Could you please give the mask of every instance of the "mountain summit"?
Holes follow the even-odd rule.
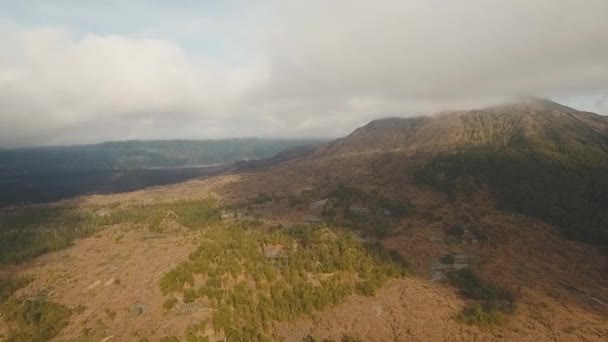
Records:
[[[582,149],[605,153],[608,149],[608,117],[576,110],[545,99],[527,98],[518,102],[500,105],[478,110],[439,113],[429,117],[399,118],[388,118],[373,121],[358,129],[348,136],[336,141],[325,148],[324,153],[333,155],[366,152],[400,150],[410,152],[437,152],[459,148],[477,146],[509,147],[530,148],[559,151],[568,150],[574,151]]]

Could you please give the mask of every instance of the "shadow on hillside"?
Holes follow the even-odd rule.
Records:
[[[227,166],[172,169],[154,169],[110,171],[59,172],[43,174],[28,174],[20,176],[0,179],[0,207],[51,202],[89,194],[104,194],[124,192],[138,190],[146,187],[173,184],[200,177],[215,175],[226,170]]]

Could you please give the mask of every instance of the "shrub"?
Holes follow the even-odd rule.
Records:
[[[165,300],[165,301],[163,304],[163,309],[168,310],[166,311],[172,310],[177,303],[178,303],[178,299],[174,296],[172,296]]]
[[[499,323],[501,314],[511,314],[515,308],[515,295],[508,289],[496,286],[485,281],[480,278],[469,268],[459,270],[448,273],[448,278],[452,284],[462,291],[465,296],[475,301],[475,305],[465,308],[459,316],[465,323],[485,325]]]
[[[346,333],[342,335],[341,342],[363,342],[363,339],[358,336],[353,334]]]
[[[457,316],[459,320],[467,324],[486,326],[489,326],[499,324],[501,321],[501,315],[500,311],[493,308],[487,308],[480,304],[476,304],[469,307],[464,308],[461,313]]]
[[[454,264],[455,262],[455,258],[453,255],[449,254],[445,255],[440,258],[440,262],[444,264]]]
[[[27,277],[16,278],[10,277],[0,278],[0,305],[9,298],[11,297],[14,292],[23,287],[27,285],[32,279]]]
[[[68,325],[71,313],[69,309],[62,305],[53,302],[32,300],[24,300],[10,299],[2,308],[2,312],[6,320],[15,324],[17,330],[11,332],[7,341],[44,341],[49,340],[56,336],[62,328]]]
[[[185,303],[190,303],[195,301],[198,296],[197,292],[193,289],[192,288],[185,290],[183,294],[184,296],[183,300],[184,302]]]
[[[463,227],[459,225],[453,225],[448,229],[447,234],[451,236],[457,237],[461,237],[463,236],[465,231]]]

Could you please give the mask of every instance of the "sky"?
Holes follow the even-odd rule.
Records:
[[[180,1],[0,0],[0,148],[42,145],[94,143],[111,140],[144,139],[201,139],[235,137],[339,137],[375,118],[387,116],[413,116],[447,110],[474,109],[525,95],[546,97],[582,110],[608,115],[608,0],[459,0],[332,0],[265,0]]]

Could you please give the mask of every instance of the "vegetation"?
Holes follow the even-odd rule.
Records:
[[[166,218],[172,218],[182,225],[191,229],[198,229],[221,220],[220,211],[217,201],[210,199],[182,201],[144,205],[136,205],[124,208],[117,208],[102,216],[83,209],[62,207],[46,207],[21,209],[15,212],[0,215],[0,264],[17,263],[31,259],[43,254],[65,248],[71,245],[75,239],[86,237],[100,227],[107,225],[123,223],[131,223],[145,227],[152,231],[159,232],[163,230],[162,222]]]
[[[290,147],[318,144],[324,140],[306,139],[224,139],[222,140],[186,140],[109,142],[91,145],[27,148],[8,150],[0,150],[0,177],[12,177],[22,175],[25,169],[28,173],[43,174],[62,172],[125,169],[138,169],[154,167],[169,167],[192,166],[227,163],[244,159],[256,159],[269,157]]]
[[[608,158],[602,158],[595,154],[582,153],[576,156],[572,153],[544,153],[527,150],[506,149],[502,150],[480,149],[468,149],[452,155],[444,155],[436,158],[417,171],[416,177],[418,181],[432,186],[453,196],[483,188],[490,190],[496,197],[500,205],[510,210],[535,217],[559,227],[566,236],[589,242],[608,245]]]
[[[43,300],[25,299],[20,299],[10,298],[17,290],[27,285],[32,279],[28,277],[16,278],[4,277],[0,279],[0,314],[6,321],[14,323],[16,329],[10,331],[6,341],[8,342],[45,341],[50,339],[57,335],[60,330],[68,324],[68,319],[71,313],[65,306]]]
[[[513,312],[515,308],[515,295],[508,289],[496,286],[485,281],[480,278],[469,268],[459,270],[448,273],[448,277],[451,283],[456,287],[468,298],[474,301],[473,305],[465,308],[458,317],[463,321],[469,324],[484,325],[493,325],[499,323],[503,314],[509,314]]]
[[[172,296],[168,298],[167,298],[163,304],[163,309],[167,310],[171,310],[178,302],[178,300],[176,297]]]
[[[455,257],[451,254],[446,254],[440,258],[440,262],[444,264],[454,264],[456,260],[455,261]]]
[[[32,279],[25,277],[18,278],[8,277],[0,277],[0,304],[4,303],[7,300],[11,297],[14,292],[23,287],[27,285]]]
[[[390,278],[401,277],[406,273],[408,266],[398,253],[385,251],[379,243],[364,243],[350,234],[325,227],[298,226],[287,229],[270,228],[257,221],[237,220],[232,223],[221,222],[220,206],[214,199],[203,200],[85,209],[58,207],[31,208],[5,213],[0,218],[1,238],[0,261],[4,263],[20,262],[47,252],[67,247],[77,238],[83,237],[106,225],[128,223],[156,231],[162,231],[166,219],[174,220],[187,228],[201,231],[201,245],[185,261],[164,275],[160,282],[160,288],[168,297],[163,306],[168,311],[178,304],[178,299],[171,293],[182,292],[184,302],[208,301],[214,309],[211,322],[213,329],[224,332],[230,340],[268,340],[275,322],[290,321],[342,302],[353,293],[371,296]],[[17,289],[27,284],[27,279],[4,279],[0,280],[0,298],[5,302],[1,308],[4,318],[14,323],[15,328],[8,341],[46,340],[55,336],[67,324],[71,311],[64,306],[43,300],[9,298]],[[202,341],[206,340],[195,331],[188,333],[188,341]],[[111,319],[115,317],[115,313],[107,309],[106,314]],[[194,279],[204,279],[198,284]]]
[[[226,164],[241,160],[247,160],[270,157],[285,149],[296,146],[319,144],[323,140],[295,139],[226,139],[222,140],[188,141],[138,141],[112,142],[94,145],[30,148],[0,151],[0,206],[17,205],[49,202],[91,193],[113,193],[137,190],[145,187],[176,183],[213,173],[215,169],[200,166]]]
[[[182,263],[164,275],[160,282],[160,287],[164,294],[180,291],[190,300],[204,300],[209,302],[214,309],[211,323],[216,331],[223,331],[230,340],[267,340],[269,331],[275,322],[288,321],[313,313],[342,302],[353,293],[371,295],[390,278],[404,276],[408,264],[396,253],[387,252],[377,244],[363,244],[348,234],[340,233],[325,227],[299,226],[285,230],[269,230],[265,229],[247,230],[238,224],[216,226],[203,231],[203,242],[190,256],[188,261]],[[200,276],[205,280],[201,283],[195,282],[195,275]]]
[[[493,308],[489,308],[483,305],[479,304],[474,304],[474,305],[466,307],[461,312],[457,317],[459,320],[467,324],[473,325],[486,326],[493,326],[501,323],[502,317],[499,311]]]
[[[175,219],[178,223],[188,228],[195,230],[220,221],[221,219],[221,210],[216,200],[212,199],[201,199],[203,200],[178,201],[165,203],[143,204],[132,206],[112,211],[109,215],[97,218],[96,223],[98,226],[105,225],[117,224],[126,222],[144,226],[152,231],[159,232],[163,230],[162,223],[164,219],[169,218]]]
[[[343,224],[352,229],[359,230],[370,235],[380,237],[386,237],[390,232],[392,227],[403,217],[413,213],[415,209],[413,205],[409,203],[403,203],[389,199],[376,192],[367,192],[358,188],[342,184],[339,184],[333,192],[329,194],[330,201],[324,210],[324,216],[332,222],[334,221]]]
[[[56,336],[62,328],[68,325],[71,313],[69,309],[62,305],[55,303],[42,300],[18,299],[11,299],[2,305],[1,309],[4,319],[15,324],[17,329],[13,331],[11,331],[7,339],[8,342],[45,341],[49,340]]]
[[[86,236],[94,229],[94,215],[83,210],[54,207],[32,208],[22,209],[12,213],[0,214],[0,264],[16,263],[31,259],[45,253],[65,248],[71,244],[74,239]]]
[[[364,341],[363,339],[356,335],[352,334],[344,333],[346,334],[343,334],[340,340],[342,342],[360,342]],[[330,339],[326,339],[320,340],[310,335],[309,335],[303,339],[303,342],[315,342],[319,341],[326,342],[333,342],[336,340]]]
[[[465,229],[460,225],[452,225],[447,231],[447,235],[454,237],[460,238],[464,235],[465,231]]]

